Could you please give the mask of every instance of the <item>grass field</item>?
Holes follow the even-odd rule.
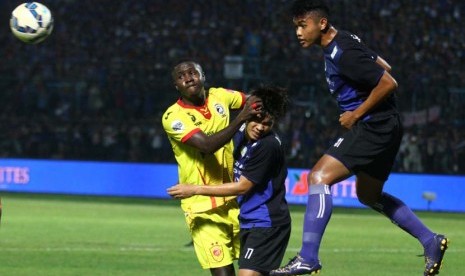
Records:
[[[2,193],[3,215],[0,231],[0,276],[41,275],[87,275],[91,276],[98,275],[211,275],[199,267],[192,248],[183,246],[190,240],[178,202],[174,200],[162,200],[39,195]],[[392,224],[385,218],[370,210],[336,208],[322,244],[321,257],[323,268],[321,275],[422,275],[423,261],[421,246],[415,240]],[[435,213],[420,212],[419,217],[435,231],[447,234],[451,241],[450,247],[446,255],[441,275],[463,275],[462,266],[465,260],[465,214]],[[290,244],[283,262],[294,256],[300,246],[303,206],[292,206],[293,228]]]

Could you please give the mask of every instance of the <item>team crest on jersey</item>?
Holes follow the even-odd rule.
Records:
[[[222,246],[217,244],[212,244],[212,247],[210,248],[210,252],[214,260],[219,262],[223,260],[224,256],[224,254]]]
[[[171,127],[174,131],[179,132],[181,132],[184,128],[184,126],[182,122],[177,120],[172,122]]]
[[[215,108],[218,113],[223,117],[225,116],[225,111],[224,107],[220,104],[219,105],[218,103],[214,105]]]

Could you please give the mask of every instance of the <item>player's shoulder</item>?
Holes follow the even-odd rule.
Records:
[[[227,88],[221,87],[212,87],[208,89],[210,95],[220,96],[226,93],[230,93],[234,94],[237,93],[241,93],[243,92]]]
[[[368,57],[373,60],[376,60],[377,53],[370,49],[356,34],[346,31],[338,31],[340,32],[337,39],[337,43],[338,47],[341,51],[339,58],[339,60],[352,60],[361,58],[364,59]]]
[[[184,113],[182,111],[183,107],[181,106],[180,106],[177,102],[173,104],[166,109],[162,116],[162,121],[166,121],[171,120],[179,116]]]
[[[267,150],[267,151],[271,151],[273,149],[277,150],[281,148],[282,144],[281,140],[278,135],[274,132],[272,131],[267,135],[263,137],[258,141],[260,143],[258,143],[260,147]]]
[[[337,35],[336,38],[338,44],[341,49],[345,50],[355,48],[360,46],[364,44],[363,43],[360,37],[355,34],[345,30],[339,30]]]

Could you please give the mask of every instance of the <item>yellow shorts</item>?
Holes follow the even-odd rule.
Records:
[[[206,269],[222,267],[231,264],[234,260],[238,259],[240,251],[239,224],[238,218],[239,214],[239,208],[236,200],[231,200],[225,204],[212,210],[200,213],[186,213],[186,222],[190,229],[195,250],[198,260],[202,268]]]

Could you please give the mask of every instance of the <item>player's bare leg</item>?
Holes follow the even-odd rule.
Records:
[[[238,276],[262,276],[263,274],[259,272],[247,269],[239,269],[239,273]]]
[[[235,272],[234,265],[232,264],[229,265],[224,267],[216,268],[211,268],[210,271],[212,276],[235,276]]]

